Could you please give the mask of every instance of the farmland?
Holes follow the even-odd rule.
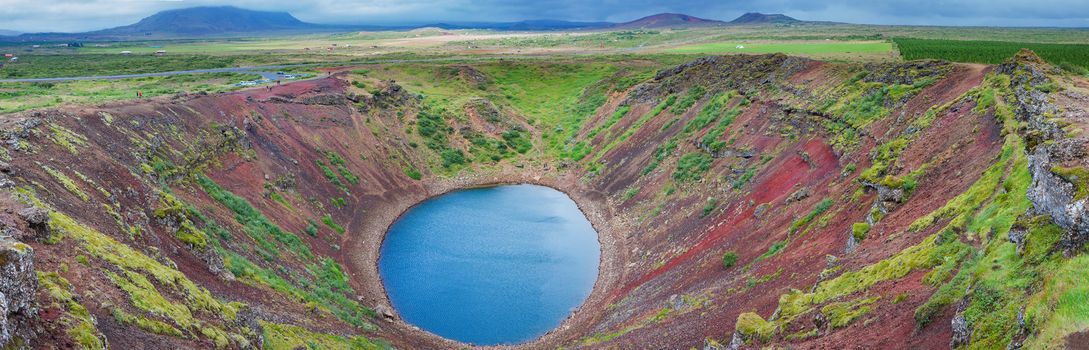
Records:
[[[1042,58],[1065,69],[1083,74],[1089,74],[1089,44],[1045,43],[961,40],[922,39],[909,38],[897,38],[893,40],[899,48],[901,56],[906,60],[927,59],[939,59],[960,62],[995,64],[1000,63],[1012,56],[1022,48],[1027,48],[1033,51]]]

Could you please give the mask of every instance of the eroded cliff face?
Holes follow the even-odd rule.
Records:
[[[25,113],[3,117],[4,227],[25,251],[7,260],[0,281],[8,317],[0,338],[34,347],[237,348],[354,347],[465,348],[399,321],[384,293],[374,265],[385,229],[406,208],[430,196],[465,186],[510,182],[542,183],[570,193],[598,230],[603,249],[601,275],[590,298],[561,327],[523,348],[754,348],[772,345],[802,347],[982,347],[1061,344],[1085,328],[1067,318],[1063,298],[1080,293],[1074,272],[1085,264],[1084,122],[1088,84],[1079,78],[1064,77],[1027,53],[998,68],[933,62],[862,64],[827,63],[779,55],[712,57],[658,70],[653,62],[622,62],[582,72],[587,63],[376,66],[336,70],[331,77],[257,90]],[[559,93],[525,75],[557,73],[574,93]],[[538,111],[532,100],[552,109]]]

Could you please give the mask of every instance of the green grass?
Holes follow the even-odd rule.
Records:
[[[702,53],[746,53],[761,54],[770,53],[803,54],[852,53],[882,53],[891,52],[892,44],[887,42],[873,41],[806,41],[804,42],[719,42],[688,45],[670,49],[666,52],[687,54]],[[739,44],[744,48],[738,48]]]
[[[207,194],[225,207],[234,212],[236,221],[244,227],[244,231],[256,241],[265,249],[265,253],[274,258],[279,256],[279,249],[268,239],[271,238],[283,245],[291,252],[303,259],[309,259],[314,257],[308,246],[295,234],[285,231],[266,217],[246,200],[224,189],[209,178],[201,174],[196,176],[196,181]]]
[[[325,225],[329,227],[338,233],[341,234],[345,233],[345,229],[341,226],[336,223],[335,223],[330,215],[327,214],[322,217],[322,221]]]
[[[813,210],[806,215],[794,221],[791,225],[788,230],[789,233],[794,233],[814,220],[818,216],[829,210],[834,203],[832,199],[826,198],[821,201],[815,206]]]
[[[1033,50],[1037,55],[1053,64],[1080,67],[1084,75],[1085,69],[1089,69],[1089,44],[1041,43],[993,41],[895,38],[894,41],[898,47],[903,58],[907,60],[926,59],[940,59],[959,62],[998,64],[1012,57],[1023,48]]]
[[[789,241],[783,240],[775,242],[770,246],[766,252],[761,255],[756,259],[757,261],[765,259],[776,255],[782,252],[786,247]]]
[[[703,87],[695,86],[688,89],[687,93],[672,106],[670,112],[675,115],[679,115],[684,113],[700,99],[703,97],[706,91]]]
[[[211,73],[207,74],[192,74],[161,77],[134,78],[104,81],[100,80],[24,83],[0,83],[0,113],[15,112],[30,109],[51,107],[61,105],[84,104],[92,104],[112,101],[137,99],[136,92],[140,90],[145,98],[183,93],[207,92],[212,93],[231,91],[239,89],[235,84],[241,81],[259,79],[257,74],[228,73]]]
[[[703,176],[711,167],[713,159],[708,154],[701,152],[687,153],[678,160],[676,168],[671,177],[678,182],[693,182],[701,180]]]

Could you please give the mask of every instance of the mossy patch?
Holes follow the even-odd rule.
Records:
[[[95,320],[84,305],[79,302],[73,286],[65,278],[54,272],[36,272],[40,286],[47,291],[53,306],[61,309],[63,313],[59,322],[65,325],[66,329],[65,333],[79,346],[84,349],[101,349],[105,347],[105,338],[97,329]]]
[[[310,350],[333,349],[354,349],[368,350],[393,349],[389,344],[381,341],[373,341],[363,336],[343,336],[314,332],[298,326],[262,321],[258,321],[264,332],[264,348],[272,350],[287,350],[306,349]]]

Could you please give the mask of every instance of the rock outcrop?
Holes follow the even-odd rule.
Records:
[[[1089,179],[1079,179],[1077,175],[1064,176],[1055,172],[1059,168],[1083,169],[1089,159],[1089,138],[1068,138],[1060,125],[1062,108],[1054,103],[1048,86],[1054,84],[1047,74],[1050,66],[1030,51],[1024,49],[1008,62],[999,66],[996,71],[1011,76],[1010,86],[1013,97],[1012,106],[1018,120],[1024,123],[1021,132],[1026,142],[1029,170],[1033,179],[1026,195],[1032,202],[1036,213],[1050,215],[1055,223],[1065,229],[1066,233],[1059,246],[1068,252],[1077,249],[1089,240],[1089,211],[1086,207],[1087,198],[1078,195],[1079,182],[1083,184]]]
[[[34,252],[31,247],[23,243],[9,239],[2,239],[0,243],[0,316],[0,344],[9,344],[17,338],[26,339],[33,338],[32,322],[36,317],[37,310],[35,297],[37,290],[38,283],[33,261]]]
[[[1033,178],[1027,194],[1037,213],[1050,215],[1054,222],[1065,229],[1066,233],[1061,244],[1064,249],[1068,251],[1076,249],[1084,244],[1089,238],[1089,210],[1086,198],[1078,198],[1076,184],[1056,174],[1053,169],[1063,163],[1080,161],[1086,159],[1089,140],[1083,139],[1064,139],[1053,143],[1039,146],[1028,156],[1029,168]],[[1089,181],[1089,179],[1071,179],[1077,181]]]

